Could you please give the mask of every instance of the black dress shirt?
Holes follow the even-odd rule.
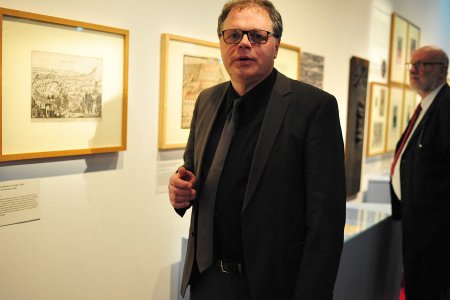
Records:
[[[214,229],[214,253],[215,259],[220,259],[230,262],[244,262],[243,255],[241,233],[241,213],[250,169],[256,144],[258,139],[266,108],[277,74],[274,70],[269,76],[247,93],[241,97],[243,101],[239,107],[237,127],[232,141],[229,150],[218,188],[215,204]],[[226,99],[220,110],[209,139],[205,154],[202,171],[202,178],[206,178],[213,159],[214,155],[227,115],[231,111],[234,100],[239,96],[230,84]]]

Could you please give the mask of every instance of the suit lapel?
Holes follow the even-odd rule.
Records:
[[[433,114],[442,98],[444,98],[445,93],[450,89],[448,85],[446,83],[441,89],[436,96],[431,105],[425,113],[425,114],[419,124],[418,124],[405,148],[404,153],[407,151],[410,146],[414,144],[413,141],[414,141],[419,137],[421,132],[422,132],[423,128],[431,119]],[[403,138],[404,132],[401,137],[400,142]]]
[[[202,101],[207,101],[204,105],[204,112],[200,114],[202,118],[197,121],[196,138],[196,147],[198,150],[194,151],[195,154],[194,161],[197,177],[201,174],[202,163],[208,140],[210,135],[222,103],[224,101],[226,92],[228,88],[228,84],[222,84],[218,90],[214,90],[211,95],[205,95],[204,100]]]
[[[262,174],[280,128],[284,118],[285,113],[288,107],[289,103],[285,96],[291,92],[290,84],[290,80],[282,74],[278,72],[276,81],[270,98],[268,104],[259,137],[257,142],[249,174],[249,178],[245,195],[242,211],[244,211],[253,195],[255,191]]]

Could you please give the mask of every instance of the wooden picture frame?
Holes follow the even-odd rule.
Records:
[[[1,122],[0,161],[7,161],[122,151],[126,150],[127,128],[127,101],[129,33],[127,30],[9,9],[0,8],[1,40]]]
[[[407,51],[408,21],[402,17],[394,13],[393,13],[391,17],[391,37],[390,41],[389,74],[389,82],[394,83],[401,84],[405,84],[405,67]]]
[[[406,59],[405,63],[411,62],[410,61],[412,52],[419,48],[420,44],[420,28],[412,23],[408,23],[408,33],[406,53]],[[410,84],[409,76],[409,72],[410,71],[405,68],[405,84],[409,86]]]
[[[230,79],[222,62],[219,45],[220,44],[187,37],[165,33],[164,32],[161,36],[160,93],[159,120],[159,131],[158,146],[160,150],[184,148],[188,139],[190,122],[196,99],[199,93],[204,89]],[[191,63],[185,58],[193,58]],[[190,70],[195,70],[195,74],[189,71]]]
[[[387,124],[386,133],[386,148],[385,152],[391,152],[395,151],[396,144],[400,138],[402,133],[401,128],[401,123],[403,103],[403,86],[391,85],[389,87],[389,100]]]
[[[404,88],[403,103],[402,115],[401,128],[402,134],[405,130],[408,124],[414,113],[416,106],[420,103],[420,99],[416,91],[410,88]]]
[[[383,154],[385,153],[386,143],[386,130],[387,126],[388,104],[389,87],[386,83],[371,82],[370,85],[369,113],[368,122],[368,136],[366,148],[366,153],[367,157]]]
[[[281,43],[279,48],[277,57],[274,62],[274,66],[277,70],[285,75],[290,78],[296,80],[300,80],[301,74],[301,48],[296,46],[284,43]]]
[[[158,148],[162,150],[181,149],[185,147],[189,135],[191,118],[197,96],[202,90],[225,81],[229,81],[229,77],[222,62],[219,44],[212,42],[166,33],[162,33],[161,38],[160,92],[159,119]],[[295,46],[282,43],[279,48],[278,55],[275,61],[275,67],[293,78],[300,78],[300,48]]]

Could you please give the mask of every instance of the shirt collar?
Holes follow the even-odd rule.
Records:
[[[445,82],[429,93],[426,97],[422,99],[420,103],[423,111],[426,111],[430,106],[437,95],[438,93],[445,84]]]
[[[252,89],[242,96],[242,102],[241,106],[245,106],[247,110],[253,111],[264,104],[268,99],[269,97],[277,76],[277,72],[274,68],[271,73],[262,81],[258,84]],[[230,85],[227,96],[227,111],[231,110],[234,100],[239,97],[238,93],[234,89],[230,83]]]

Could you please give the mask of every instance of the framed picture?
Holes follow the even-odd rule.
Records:
[[[401,132],[403,133],[407,126],[410,120],[411,119],[416,107],[420,101],[418,95],[414,90],[409,88],[405,88],[404,91],[403,106],[402,115],[401,128]]]
[[[301,49],[295,46],[283,43],[281,43],[279,48],[277,57],[275,60],[274,67],[279,71],[285,75],[291,78],[291,79],[300,80],[301,53]]]
[[[300,76],[302,81],[317,87],[323,89],[324,66],[325,58],[322,56],[302,51],[301,56],[301,74]]]
[[[411,57],[411,53],[420,47],[420,28],[417,26],[409,22],[408,27],[408,33],[407,46],[406,59],[406,63],[410,61]],[[405,84],[408,85],[410,84],[409,77],[409,70],[405,70]]]
[[[126,149],[127,111],[127,87],[129,34],[126,30],[25,12],[0,8],[1,22],[1,123],[0,161],[4,161],[121,151]]]
[[[408,21],[405,19],[394,13],[393,12],[391,19],[391,39],[390,43],[389,76],[389,82],[403,84],[405,81],[405,67],[407,51],[407,47]]]
[[[164,150],[184,148],[188,138],[192,116],[196,100],[201,91],[224,81],[228,81],[229,77],[222,62],[219,44],[212,42],[165,33],[161,37],[160,95],[159,118],[159,129],[158,146],[160,150]],[[300,48],[281,43],[275,63],[275,67],[286,75],[296,79],[300,77]]]
[[[386,135],[386,152],[391,152],[395,151],[395,147],[402,134],[401,127],[401,122],[403,102],[403,90],[402,86],[389,85],[389,99],[387,124]]]
[[[381,83],[371,82],[370,85],[369,116],[368,135],[366,150],[366,156],[372,156],[382,154],[385,152],[386,135],[386,127],[388,108],[388,97],[389,89],[387,84]]]
[[[390,39],[385,37],[390,37],[391,27],[391,14],[386,12],[384,9],[377,8],[372,10],[371,15],[371,19],[370,34],[371,38],[370,57],[370,73],[371,81],[387,83],[388,79],[388,70],[390,47]],[[377,7],[375,4],[374,8]]]
[[[202,90],[230,79],[222,62],[220,51],[218,43],[209,42],[187,37],[164,33],[161,38],[160,95],[159,126],[159,149],[169,149],[184,148],[188,138],[192,115],[197,97]]]

